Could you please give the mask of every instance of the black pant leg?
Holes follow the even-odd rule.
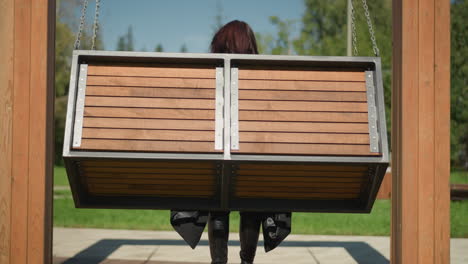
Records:
[[[240,229],[239,233],[240,237],[240,247],[241,245],[240,257],[243,262],[241,263],[253,263],[255,257],[259,236],[262,215],[261,213],[247,212],[240,212]]]
[[[226,264],[227,262],[228,245],[229,227],[229,212],[210,212],[208,224],[208,230],[210,251],[212,262],[212,264]]]

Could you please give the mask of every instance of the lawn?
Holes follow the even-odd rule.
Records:
[[[54,191],[54,226],[69,227],[82,227],[128,229],[159,230],[172,230],[169,221],[169,211],[145,210],[88,209],[75,209],[70,190],[59,188]],[[335,214],[313,213],[293,213],[292,233],[299,234],[348,235],[377,235],[388,236],[390,232],[390,224],[391,202],[387,200],[377,200],[371,214]],[[451,237],[468,237],[468,201],[451,202]],[[68,182],[64,169],[60,167],[55,167],[55,186],[67,186]],[[238,231],[239,221],[239,215],[236,211],[230,215],[230,230],[234,232]],[[468,172],[454,172],[450,181],[456,180],[460,184],[468,176]]]
[[[468,184],[468,171],[455,170],[457,171],[451,171],[451,177],[450,182],[453,184]]]

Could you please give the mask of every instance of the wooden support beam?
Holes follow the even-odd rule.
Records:
[[[393,2],[393,52],[392,147],[393,152],[392,159],[393,186],[392,195],[392,263],[449,263],[449,254],[450,224],[449,220],[450,206],[449,186],[450,164],[449,142],[450,120],[450,1],[422,0],[415,1],[397,0]]]
[[[52,263],[52,194],[53,148],[54,67],[55,17],[55,1],[39,0],[15,0],[13,1],[0,1],[1,10],[0,17],[0,49],[2,53],[2,61],[0,68],[0,127],[0,195],[0,263]]]

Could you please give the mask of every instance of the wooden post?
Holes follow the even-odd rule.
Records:
[[[392,144],[393,154],[392,167],[393,179],[392,202],[392,250],[391,257],[392,263],[449,263],[450,223],[450,204],[449,187],[450,165],[449,137],[450,133],[450,0],[394,0],[393,5],[393,77]]]
[[[54,82],[55,0],[0,0],[0,46],[2,62],[0,66],[0,206],[0,263],[52,263],[52,187],[53,157],[53,130]]]

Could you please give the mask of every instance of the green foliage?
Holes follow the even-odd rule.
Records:
[[[256,33],[257,45],[258,45],[259,53],[264,53],[276,55],[289,55],[293,54],[293,46],[291,34],[293,28],[296,23],[296,20],[282,20],[276,16],[271,16],[269,19],[272,24],[274,25],[277,30],[276,36],[269,34]]]
[[[181,47],[179,51],[179,52],[184,53],[188,52],[188,50],[186,44],[184,43]]]
[[[158,43],[154,50],[156,52],[163,52],[164,50],[162,44],[159,43],[159,45]]]
[[[218,0],[216,3],[216,11],[214,19],[215,20],[213,25],[212,26],[213,35],[218,32],[218,31],[224,24],[225,17],[224,14],[224,8],[221,0]]]
[[[55,151],[55,164],[62,164],[62,152],[66,112],[69,83],[72,52],[74,48],[74,44],[76,35],[71,28],[78,27],[79,17],[71,11],[81,7],[76,2],[66,1],[58,1],[57,4],[56,28],[55,69]],[[80,49],[91,49],[92,41],[92,26],[85,25],[82,33]],[[103,49],[103,44],[101,35],[99,30],[96,38],[95,49]]]
[[[468,7],[468,0],[456,0],[452,1],[451,12],[451,162],[453,166],[468,168],[468,23],[466,18]]]
[[[126,33],[118,38],[118,40],[116,50],[119,51],[134,51],[134,43],[133,30],[131,26],[129,26]]]
[[[347,9],[345,0],[332,0],[328,1],[314,0],[304,0],[305,10],[302,20],[302,27],[300,35],[294,42],[296,52],[300,55],[326,55],[341,56],[346,55],[346,36],[347,31],[346,24],[346,11]]]

